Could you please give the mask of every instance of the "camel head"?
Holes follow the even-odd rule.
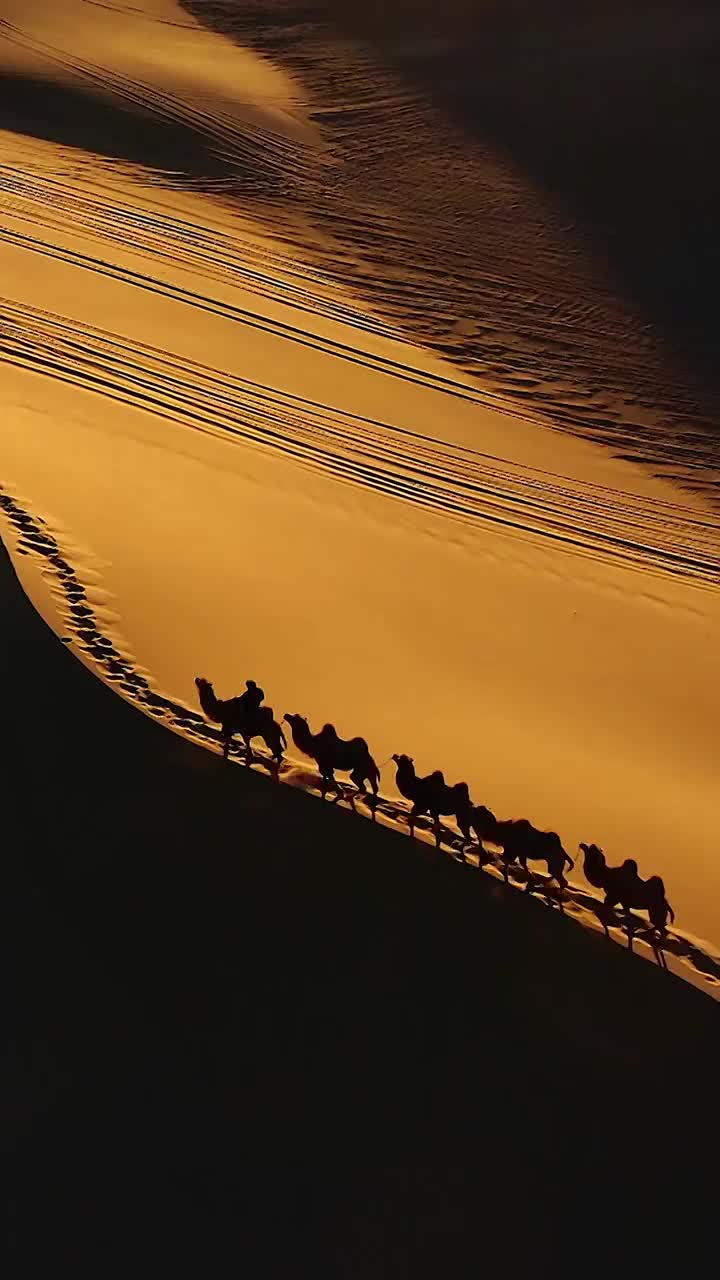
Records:
[[[473,809],[472,824],[479,838],[491,841],[497,827],[497,820],[493,812],[489,810],[486,806],[478,805]]]
[[[215,696],[212,683],[204,677],[195,677],[195,683],[202,706],[209,705],[215,702]]]
[[[220,721],[222,713],[222,704],[216,699],[212,684],[206,679],[202,677],[196,677],[195,682],[198,692],[200,704],[203,711],[209,719],[213,720]]]
[[[307,719],[296,713],[285,713],[283,717],[283,721],[288,723],[293,730],[298,729],[301,733],[304,731],[309,733],[309,725]]]
[[[392,761],[397,765],[398,769],[414,769],[414,759],[408,755],[395,753],[391,757]]]
[[[607,866],[607,861],[602,849],[598,846],[594,844],[590,844],[580,843],[579,847],[582,851],[584,855],[584,863],[585,873],[588,878],[593,877],[604,877]],[[589,881],[595,885],[596,881],[594,878]]]
[[[585,856],[591,859],[602,859],[603,863],[605,862],[605,858],[602,849],[598,846],[594,844],[587,844],[583,842],[580,842],[579,847]]]

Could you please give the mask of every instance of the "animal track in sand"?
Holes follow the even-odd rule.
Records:
[[[33,516],[0,485],[0,510],[17,540],[17,549],[51,568],[65,605],[64,622],[70,633],[62,642],[72,644],[103,680],[119,690],[128,701],[175,732],[208,749],[221,750],[221,734],[198,713],[152,689],[149,680],[135,669],[131,661],[119,654],[112,640],[103,634],[100,623],[88,599],[87,589],[69,563],[69,557],[56,537],[43,528],[42,518]],[[678,930],[670,929],[663,950],[682,965],[690,966],[710,992],[720,985],[720,958],[705,945]],[[354,810],[380,819],[399,830],[407,826],[409,807],[402,801],[380,795],[375,803],[364,797],[356,797],[350,787],[342,787],[336,802],[349,802]],[[449,851],[472,874],[477,868],[499,879],[502,874],[499,858],[472,845],[463,850],[460,833],[446,824],[440,824],[442,842]],[[319,796],[321,780],[304,764],[288,757],[277,771],[267,751],[253,750],[253,763],[289,784]],[[571,882],[565,896],[566,911],[583,926],[596,928],[603,917],[608,918],[600,899],[587,889]],[[553,892],[545,878],[534,873],[533,882],[548,902],[553,901]],[[636,917],[629,917],[633,935],[642,943],[647,932],[645,922]],[[432,822],[422,817],[416,824],[424,841],[432,839]],[[625,922],[611,915],[610,928],[623,930]],[[519,883],[525,883],[521,870],[512,867],[511,876]],[[233,746],[231,753],[236,759],[245,758],[239,746]],[[78,615],[78,600],[86,601]]]

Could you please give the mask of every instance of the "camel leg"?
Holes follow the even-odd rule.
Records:
[[[664,945],[667,935],[666,929],[662,926],[656,925],[651,921],[653,928],[653,940],[652,944],[658,966],[667,969],[667,963],[664,951]]]
[[[366,787],[364,793],[366,797],[366,801],[371,811],[371,821],[376,822],[378,795],[378,787],[376,778],[372,777],[370,780],[372,790],[372,794],[368,794]]]
[[[250,738],[243,735],[243,740],[245,748],[245,759],[246,767],[250,765],[252,758],[251,742]]]
[[[462,838],[460,849],[461,860],[465,863],[467,863],[467,859],[465,851],[468,844],[472,844],[471,832],[468,824],[457,822],[460,829]]]
[[[323,793],[323,800],[325,797],[325,792],[332,787],[335,793],[335,798],[334,803],[338,802],[342,794],[342,790],[335,777],[334,773],[334,769],[330,769],[324,778],[325,789]]]
[[[355,774],[351,774],[351,777],[357,787],[357,795],[363,796],[373,816],[373,822],[377,822],[378,796],[378,782],[376,777],[361,777],[358,782]],[[370,796],[368,789],[368,781],[373,789],[373,794]]]
[[[223,736],[223,760],[228,761],[230,746],[233,734],[224,731]]]

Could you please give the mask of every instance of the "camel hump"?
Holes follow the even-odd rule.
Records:
[[[509,825],[514,830],[516,834],[520,834],[527,835],[531,833],[540,834],[533,826],[528,819],[525,818],[513,819]]]
[[[431,773],[429,780],[434,783],[445,785],[445,780],[443,772],[439,770],[436,770]]]
[[[646,889],[651,896],[660,900],[665,900],[665,889],[663,879],[659,876],[651,876],[646,882]]]

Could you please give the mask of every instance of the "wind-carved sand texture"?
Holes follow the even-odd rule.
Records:
[[[221,732],[196,711],[155,691],[145,674],[139,672],[104,632],[85,586],[58,541],[41,518],[34,517],[9,494],[0,488],[0,509],[16,533],[15,551],[19,555],[30,555],[50,569],[67,634],[62,638],[74,647],[102,679],[118,688],[128,700],[189,740],[221,750]],[[590,889],[571,882],[564,896],[564,909],[587,927],[595,927],[604,921],[616,930],[629,931],[650,955],[657,957],[657,945],[650,938],[646,920],[631,913],[622,919],[602,908],[602,899]],[[675,970],[683,977],[690,968],[694,982],[720,998],[720,956],[679,929],[670,929],[662,952],[679,963]],[[337,800],[345,800],[357,812],[400,829],[407,825],[410,805],[400,799],[380,794],[378,798],[357,795],[355,786],[338,784]],[[320,777],[293,757],[293,746],[278,769],[269,752],[254,741],[251,760],[279,780],[320,796]],[[440,824],[441,844],[469,868],[479,869],[501,877],[502,862],[487,851],[464,845],[456,825]],[[552,904],[558,894],[552,883],[534,870],[535,890]],[[416,824],[426,841],[432,837],[431,820],[421,817]],[[231,756],[246,761],[242,744],[235,740],[230,749]],[[512,876],[523,881],[522,868],[512,868]]]
[[[468,88],[451,4],[442,49],[424,23],[409,43],[400,18],[388,46],[361,5],[316,5],[146,0],[136,5],[0,0],[0,389],[0,459],[8,519],[22,516],[63,590],[62,620],[40,574],[24,581],[37,606],[118,689],[173,726],[213,744],[216,733],[182,702],[203,673],[227,696],[256,676],[278,711],[295,710],[368,738],[378,759],[407,749],[423,769],[442,768],[502,818],[523,816],[562,835],[571,853],[581,839],[601,844],[613,864],[635,856],[644,875],[661,874],[682,927],[720,946],[717,804],[720,751],[720,538],[717,400],[711,376],[689,357],[663,310],[598,245],[568,193],[541,179],[509,126],[480,129],[445,97],[449,82]],[[71,543],[90,548],[132,661],[94,605]],[[484,93],[508,83],[503,30],[497,30],[497,81],[481,78]],[[590,42],[601,63],[610,38],[602,24]],[[702,31],[693,25],[681,58],[694,57]],[[69,540],[31,522],[42,511]],[[668,290],[680,288],[677,262],[668,260]],[[572,909],[593,911],[576,888]],[[399,818],[391,796],[379,814]],[[618,221],[617,252],[629,242]]]
[[[484,384],[546,421],[608,443],[620,456],[643,461],[693,488],[717,495],[720,461],[717,366],[713,339],[718,277],[714,221],[715,180],[711,137],[717,140],[717,10],[712,0],[691,0],[680,12],[655,0],[639,0],[630,13],[622,0],[612,0],[593,11],[570,0],[504,5],[452,0],[443,6],[407,0],[387,6],[357,0],[239,4],[234,0],[183,0],[183,9],[210,28],[271,57],[312,92],[313,116],[330,139],[338,175],[313,203],[313,220],[336,240],[323,264],[342,273],[370,303],[482,378]]]

